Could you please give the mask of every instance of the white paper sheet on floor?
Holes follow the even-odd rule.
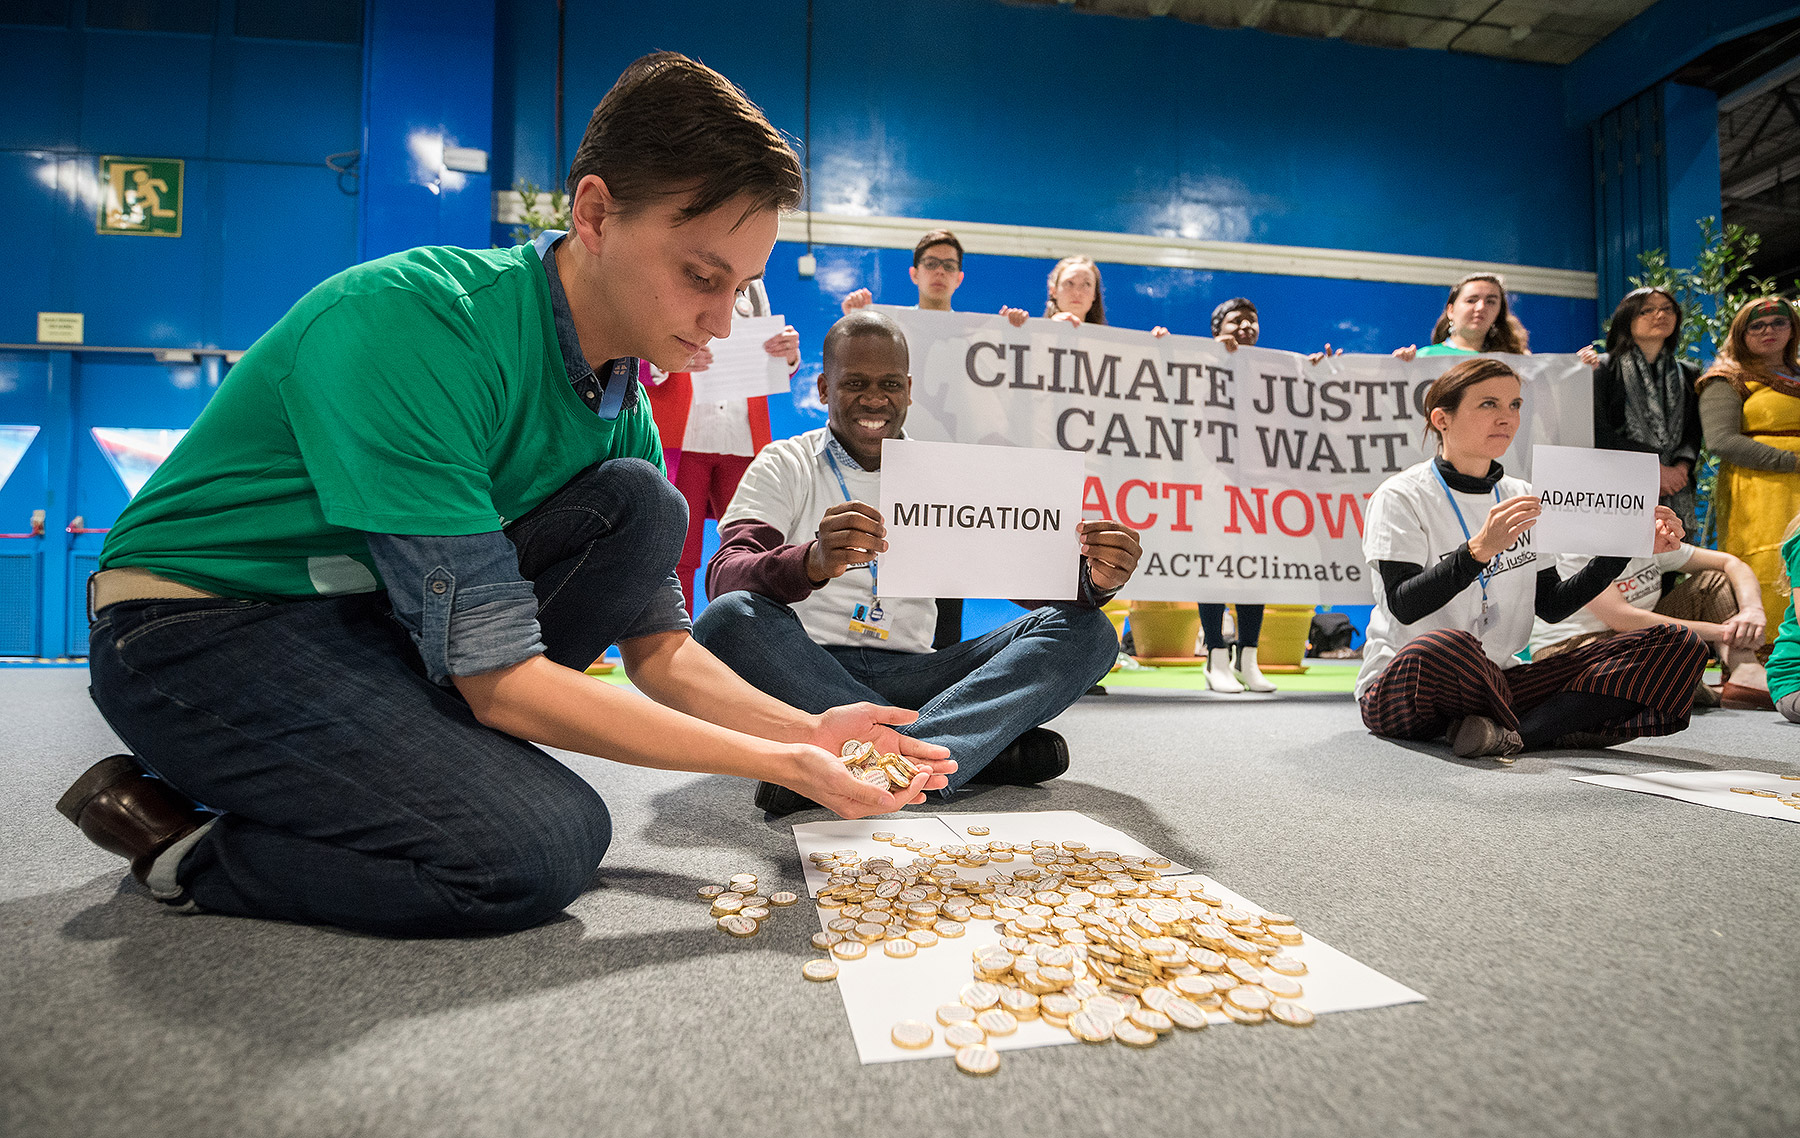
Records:
[[[1732,787],[1770,791],[1782,795],[1800,793],[1800,781],[1781,778],[1779,774],[1742,770],[1668,771],[1623,775],[1601,775],[1577,777],[1572,780],[1623,790],[1656,795],[1733,812],[1800,822],[1800,811],[1785,804],[1782,800],[1732,792]]]
[[[999,940],[989,923],[971,922],[964,937],[945,939],[907,959],[888,958],[877,948],[862,960],[840,961],[837,985],[862,1064],[951,1056],[934,1017],[937,1006],[957,1002],[959,990],[973,979],[970,964],[973,948]],[[911,852],[869,837],[880,830],[941,844],[991,840],[1022,844],[1039,839],[1086,842],[1090,847],[1147,857],[1157,854],[1127,835],[1074,811],[984,814],[941,814],[918,817],[797,824],[793,829],[811,896],[826,884],[827,876],[811,866],[810,853],[854,849],[864,857],[887,856],[904,866]],[[1317,1014],[1376,1008],[1423,1001],[1427,998],[1307,934],[1304,943],[1282,951],[1308,965],[1301,1002]],[[1012,1050],[1076,1043],[1067,1031],[1036,1021],[1025,1021],[1014,1035],[989,1039],[996,1050]],[[892,1025],[910,1018],[931,1024],[935,1042],[924,1050],[905,1050],[891,1043]],[[1204,875],[1193,875],[1210,893],[1255,914],[1267,911]],[[977,877],[1019,866],[1017,861],[975,869],[958,866],[959,875]],[[989,835],[968,836],[969,826],[988,826]],[[817,910],[821,930],[836,911]],[[1164,876],[1189,875],[1188,867],[1175,865]],[[1231,1023],[1221,1013],[1208,1016],[1216,1026]],[[1270,1025],[1261,1030],[1290,1030]]]

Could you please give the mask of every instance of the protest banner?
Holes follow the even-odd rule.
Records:
[[[1427,457],[1422,400],[1431,381],[1463,357],[1423,357],[1407,363],[1386,355],[1346,355],[1311,364],[1300,354],[1257,348],[1228,352],[1214,340],[1034,319],[1015,329],[1002,317],[882,307],[908,334],[914,390],[906,432],[920,440],[1046,448],[1081,453],[1085,460],[1084,517],[1114,519],[1138,532],[1145,555],[1122,596],[1143,599],[1305,604],[1367,604],[1374,595],[1360,540],[1367,499],[1383,479]],[[1591,371],[1573,355],[1503,356],[1523,378],[1523,427],[1503,462],[1509,473],[1528,478],[1531,444],[1592,445]]]

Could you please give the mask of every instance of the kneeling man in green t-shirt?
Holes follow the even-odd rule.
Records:
[[[555,915],[587,886],[612,837],[600,795],[534,743],[638,765],[770,780],[853,818],[918,803],[956,768],[945,749],[896,734],[916,713],[864,703],[809,715],[749,687],[694,640],[674,570],[686,532],[686,504],[664,477],[658,436],[638,380],[640,359],[672,372],[729,329],[735,297],[765,270],[781,211],[799,204],[802,174],[794,154],[758,109],[717,72],[671,52],[637,60],[596,109],[569,173],[573,228],[510,250],[417,249],[355,267],[317,286],[245,354],[179,446],[117,520],[90,585],[92,694],[131,752],[94,765],[58,806],[100,845],[126,856],[152,895],[174,906],[407,935],[526,927]],[[854,738],[918,759],[922,773],[892,794],[853,778],[835,757]],[[613,643],[644,700],[583,673]]]

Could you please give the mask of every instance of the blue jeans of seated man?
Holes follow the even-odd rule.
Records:
[[[696,622],[694,636],[755,688],[811,713],[862,700],[919,710],[919,719],[901,732],[948,748],[958,764],[944,796],[966,784],[1017,736],[1057,716],[1104,676],[1117,658],[1118,639],[1108,618],[1098,610],[1070,605],[1051,605],[1036,609],[987,634],[929,653],[904,653],[871,648],[822,646],[811,640],[791,607],[741,590],[712,600]]]
[[[385,592],[275,603],[238,600],[126,601],[102,609],[91,630],[91,693],[107,720],[148,769],[223,816],[181,863],[177,877],[204,911],[334,925],[387,935],[435,935],[523,928],[555,916],[588,885],[611,839],[611,820],[602,799],[580,776],[527,742],[481,725],[455,691],[429,683],[412,640],[391,615]],[[656,589],[666,588],[685,536],[685,503],[651,464],[623,459],[589,469],[508,530],[539,595],[543,638],[553,661],[585,668],[631,625]]]

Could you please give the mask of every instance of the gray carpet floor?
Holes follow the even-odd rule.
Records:
[[[512,936],[440,941],[388,941],[327,929],[165,912],[51,809],[69,780],[116,743],[86,698],[84,670],[0,670],[0,1133],[10,1136],[807,1134],[1792,1135],[1800,1132],[1800,826],[1570,782],[1572,774],[1679,768],[1800,769],[1800,729],[1767,714],[1709,712],[1684,734],[1600,752],[1548,752],[1506,769],[1368,737],[1347,697],[1235,698],[1161,692],[1085,699],[1054,724],[1070,738],[1074,769],[1054,786],[974,793],[962,809],[1080,809],[1201,870],[1431,998],[1429,1003],[1323,1017],[1314,1029],[1216,1028],[1144,1051],[1078,1045],[1008,1054],[997,1076],[973,1080],[939,1060],[860,1067],[835,990],[799,977],[816,923],[804,907],[783,912],[759,938],[737,941],[716,932],[694,888],[744,870],[800,888],[790,831],[750,809],[748,784],[568,759],[610,802],[618,836],[592,887],[560,922]]]

